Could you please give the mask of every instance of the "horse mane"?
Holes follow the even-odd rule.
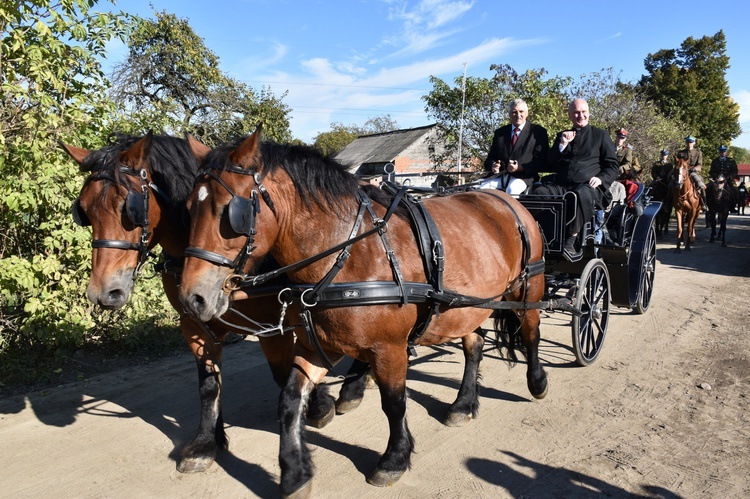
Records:
[[[199,169],[199,163],[192,151],[187,140],[166,135],[153,135],[151,142],[148,158],[148,165],[152,180],[157,187],[164,195],[169,206],[170,221],[181,225],[185,224],[187,219],[184,215],[186,202],[193,188],[194,181]],[[118,183],[125,185],[119,170],[122,165],[119,159],[122,152],[133,146],[143,136],[137,136],[115,133],[110,136],[110,143],[101,149],[91,152],[81,166],[81,171],[106,171],[111,173]]]
[[[290,177],[300,198],[309,209],[314,203],[320,207],[336,209],[344,205],[344,199],[354,195],[359,185],[358,179],[342,164],[312,147],[305,145],[282,144],[271,141],[263,141],[261,145],[262,171],[263,176],[274,173],[281,167]],[[204,163],[224,171],[231,166],[230,153],[240,146],[245,137],[223,144],[210,152]]]

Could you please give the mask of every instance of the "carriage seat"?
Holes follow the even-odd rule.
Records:
[[[623,185],[625,192],[625,197],[618,202],[611,204],[607,213],[602,221],[602,231],[604,235],[601,242],[605,245],[616,245],[620,246],[626,244],[627,234],[631,233],[636,219],[643,214],[644,207],[643,203],[645,199],[645,186],[643,183],[629,180],[622,180],[615,182]]]

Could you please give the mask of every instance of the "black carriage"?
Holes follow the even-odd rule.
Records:
[[[661,206],[660,202],[652,201],[641,184],[636,193],[627,200],[616,204],[603,214],[603,219],[597,224],[596,217],[586,223],[580,237],[582,242],[580,254],[569,255],[563,249],[568,227],[575,216],[577,201],[574,193],[570,192],[562,196],[522,196],[520,202],[534,215],[542,230],[545,240],[545,274],[547,289],[545,299],[570,304],[572,308],[572,341],[577,362],[585,367],[597,359],[606,336],[612,306],[628,308],[639,314],[645,313],[649,307],[655,278],[656,240],[654,220]]]

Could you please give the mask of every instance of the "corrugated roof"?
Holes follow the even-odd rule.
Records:
[[[406,149],[430,131],[437,125],[433,124],[427,126],[363,136],[357,138],[343,149],[334,155],[334,159],[350,167],[358,166],[364,163],[378,163],[391,162]]]

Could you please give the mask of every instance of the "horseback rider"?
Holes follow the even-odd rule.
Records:
[[[703,210],[707,212],[706,193],[706,187],[701,175],[703,154],[699,149],[695,149],[696,137],[689,135],[685,137],[686,147],[678,152],[680,156],[688,159],[688,165],[691,178],[698,191],[700,198]]]
[[[731,193],[732,199],[735,204],[738,197],[738,193],[733,181],[738,175],[738,167],[736,162],[734,159],[727,156],[728,149],[726,145],[722,145],[718,148],[719,156],[712,161],[709,175],[711,179],[717,179],[719,175],[723,175],[726,180],[726,185]]]

